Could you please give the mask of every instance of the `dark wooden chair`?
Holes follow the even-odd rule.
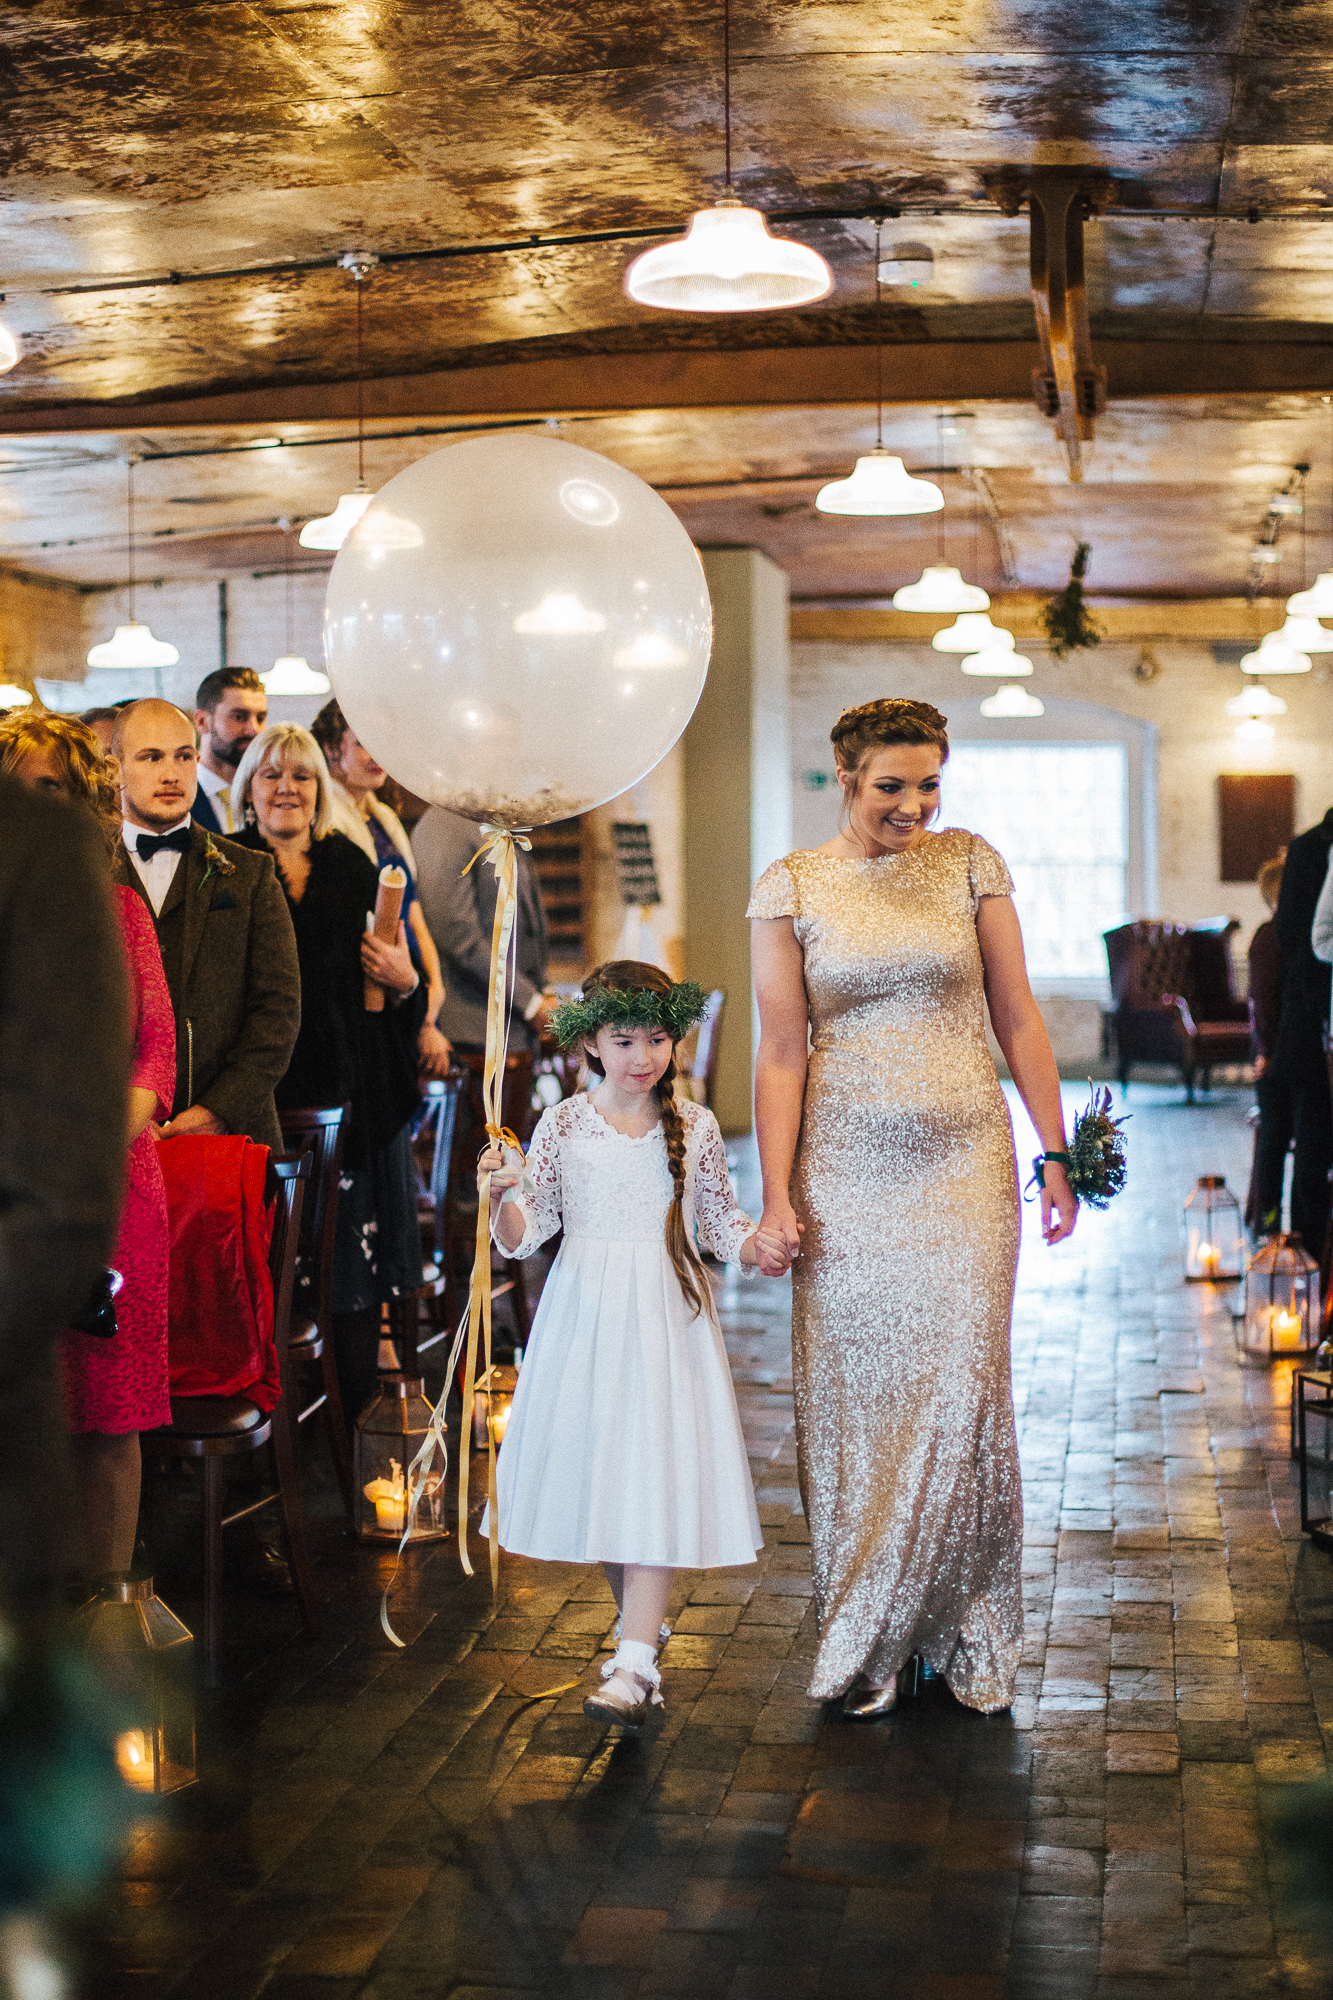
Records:
[[[703,1017],[694,1033],[682,1044],[682,1056],[678,1066],[685,1086],[696,1101],[712,1109],[720,1045],[721,1026],[726,997],[725,989],[714,989],[707,995]]]
[[[310,1278],[310,1295],[293,1307],[289,1356],[296,1367],[319,1365],[321,1389],[316,1398],[301,1408],[298,1383],[289,1402],[289,1422],[297,1428],[323,1410],[331,1453],[349,1519],[356,1520],[351,1450],[340,1395],[332,1335],[332,1273],[340,1172],[348,1106],[292,1109],[279,1114],[285,1146],[290,1153],[311,1152],[313,1161],[311,1184],[302,1211],[298,1256]]]
[[[417,1376],[419,1357],[455,1331],[462,1309],[457,1273],[454,1218],[450,1195],[455,1131],[459,1104],[471,1087],[471,1072],[460,1067],[424,1086],[426,1108],[414,1140],[413,1151],[417,1180],[417,1208],[427,1275],[421,1287],[387,1304],[388,1337],[394,1342],[402,1372]],[[421,1339],[423,1319],[431,1330],[429,1338]]]
[[[306,1152],[299,1157],[280,1157],[271,1161],[268,1192],[275,1208],[268,1263],[274,1292],[274,1337],[279,1364],[281,1392],[279,1403],[268,1416],[246,1397],[172,1397],[170,1425],[140,1435],[145,1455],[158,1460],[199,1459],[203,1474],[204,1598],[201,1656],[206,1683],[217,1684],[221,1638],[222,1529],[276,1501],[281,1507],[293,1582],[304,1626],[310,1637],[318,1636],[320,1623],[311,1577],[292,1436],[284,1407],[290,1388],[289,1338],[295,1268],[304,1196],[311,1177],[312,1157]],[[271,1442],[277,1481],[276,1492],[224,1517],[227,1460],[256,1450]]]
[[[463,1058],[468,1074],[469,1121],[457,1121],[448,1196],[453,1227],[461,1214],[475,1221],[476,1199],[475,1174],[477,1156],[484,1142],[485,1114],[482,1099],[484,1059],[480,1054],[468,1054]],[[507,1056],[501,1098],[503,1122],[526,1148],[540,1113],[534,1096],[534,1059],[530,1052],[515,1052]],[[525,1345],[531,1323],[522,1261],[503,1257],[500,1261],[513,1296],[514,1312],[519,1342]],[[491,1296],[502,1295],[498,1287]]]
[[[1229,938],[1238,921],[1226,918],[1214,925],[1189,927],[1161,921],[1140,920],[1104,934],[1112,989],[1119,1082],[1126,1088],[1131,1067],[1140,1063],[1164,1064],[1179,1069],[1189,1102],[1193,1102],[1196,1078],[1209,1090],[1213,1066],[1248,1062],[1250,1055],[1249,1005],[1234,993]]]

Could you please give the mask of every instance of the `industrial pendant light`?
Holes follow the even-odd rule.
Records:
[[[18,708],[30,705],[34,698],[32,692],[15,683],[0,683],[0,711]]]
[[[1300,652],[1311,654],[1333,651],[1333,632],[1322,625],[1313,617],[1289,614],[1277,636],[1285,643]]]
[[[1301,674],[1311,671],[1312,663],[1310,656],[1288,644],[1279,631],[1266,634],[1258,649],[1243,656],[1240,662],[1241,672],[1253,674]]]
[[[379,260],[376,252],[348,251],[340,259],[340,265],[350,273],[356,286],[357,418],[358,481],[354,492],[340,495],[333,514],[308,520],[298,536],[301,546],[323,551],[339,550],[374,498],[364,479],[364,390],[362,297],[364,283]]]
[[[989,719],[1035,718],[1044,714],[1044,703],[1021,687],[1015,684],[1000,687],[995,694],[980,703],[981,714]]]
[[[1333,570],[1318,574],[1313,587],[1296,593],[1286,600],[1287,613],[1296,616],[1318,618],[1333,616]]]
[[[989,649],[1000,648],[1011,652],[1015,643],[1013,635],[1005,629],[995,626],[986,613],[966,613],[957,617],[954,624],[936,632],[931,639],[932,648],[937,651],[970,654]]]
[[[990,596],[983,588],[966,583],[957,568],[947,566],[937,559],[937,563],[925,567],[917,583],[901,587],[894,593],[892,604],[894,609],[926,613],[956,615],[989,610]],[[942,477],[944,456],[945,414],[941,410],[938,420],[938,476]],[[882,280],[888,265],[877,261],[877,283]],[[941,554],[942,524],[937,523],[937,558]]]
[[[943,493],[935,484],[909,476],[901,458],[886,451],[883,444],[883,377],[882,286],[879,274],[882,223],[877,223],[875,249],[876,325],[877,442],[874,452],[858,457],[850,478],[828,483],[817,492],[815,506],[821,512],[855,516],[908,516],[938,511],[943,505]]]
[[[16,366],[20,358],[20,351],[16,340],[10,329],[0,321],[0,373],[7,373]],[[0,295],[0,303],[4,296]]]
[[[833,274],[824,259],[806,245],[769,235],[763,212],[745,205],[731,193],[730,0],[724,0],[724,90],[725,194],[713,207],[694,213],[687,235],[647,250],[630,264],[624,275],[624,289],[634,301],[653,308],[690,312],[732,312],[787,309],[825,297],[833,288]]]
[[[957,568],[938,565],[924,568],[919,582],[898,588],[892,599],[893,609],[938,614],[961,614],[987,611],[991,599],[984,589],[965,582]]]
[[[149,626],[135,619],[135,591],[134,470],[138,459],[131,453],[127,458],[127,533],[129,622],[116,627],[111,639],[93,646],[87,654],[87,663],[90,667],[128,670],[151,669],[175,665],[179,660],[179,651],[175,646],[155,638]]]
[[[1260,683],[1245,687],[1242,693],[1228,700],[1224,706],[1226,715],[1236,718],[1257,718],[1287,713],[1287,703]]]
[[[1032,660],[1012,650],[1012,638],[1009,647],[992,645],[963,658],[960,669],[969,676],[1028,677],[1034,672]]]
[[[284,521],[285,567],[286,652],[276,659],[272,668],[260,677],[269,696],[295,697],[328,694],[331,684],[327,675],[311,668],[306,658],[295,654],[293,648],[293,577],[290,523]]]

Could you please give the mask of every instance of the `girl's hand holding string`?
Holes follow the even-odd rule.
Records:
[[[521,1169],[506,1166],[501,1148],[489,1146],[479,1157],[477,1170],[478,1190],[480,1194],[482,1179],[490,1174],[490,1205],[492,1216],[497,1212],[506,1193],[518,1185],[521,1178]]]

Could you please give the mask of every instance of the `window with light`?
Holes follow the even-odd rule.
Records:
[[[1042,743],[955,743],[944,771],[943,806],[938,825],[963,827],[986,838],[1004,857],[1015,883],[1015,905],[1023,930],[1029,972],[1034,980],[1106,978],[1106,960],[1102,934],[1125,920],[1127,903],[1128,831],[1128,774],[1126,746],[1118,742]]]

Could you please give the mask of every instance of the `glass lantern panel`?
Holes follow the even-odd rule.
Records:
[[[1312,1352],[1319,1342],[1320,1314],[1319,1269],[1294,1239],[1276,1238],[1262,1246],[1251,1261],[1245,1284],[1245,1352],[1263,1358],[1290,1357]]]
[[[357,1498],[357,1532],[362,1538],[397,1543],[408,1525],[408,1475],[412,1463],[428,1435],[433,1412],[420,1378],[382,1377],[379,1394],[358,1419],[354,1439],[354,1467]],[[444,1518],[443,1476],[437,1464],[430,1472],[418,1502],[409,1537],[413,1541],[443,1539],[449,1531]]]
[[[1240,1204],[1220,1176],[1203,1176],[1184,1203],[1183,1222],[1186,1280],[1193,1282],[1238,1282],[1245,1270],[1245,1244]]]

